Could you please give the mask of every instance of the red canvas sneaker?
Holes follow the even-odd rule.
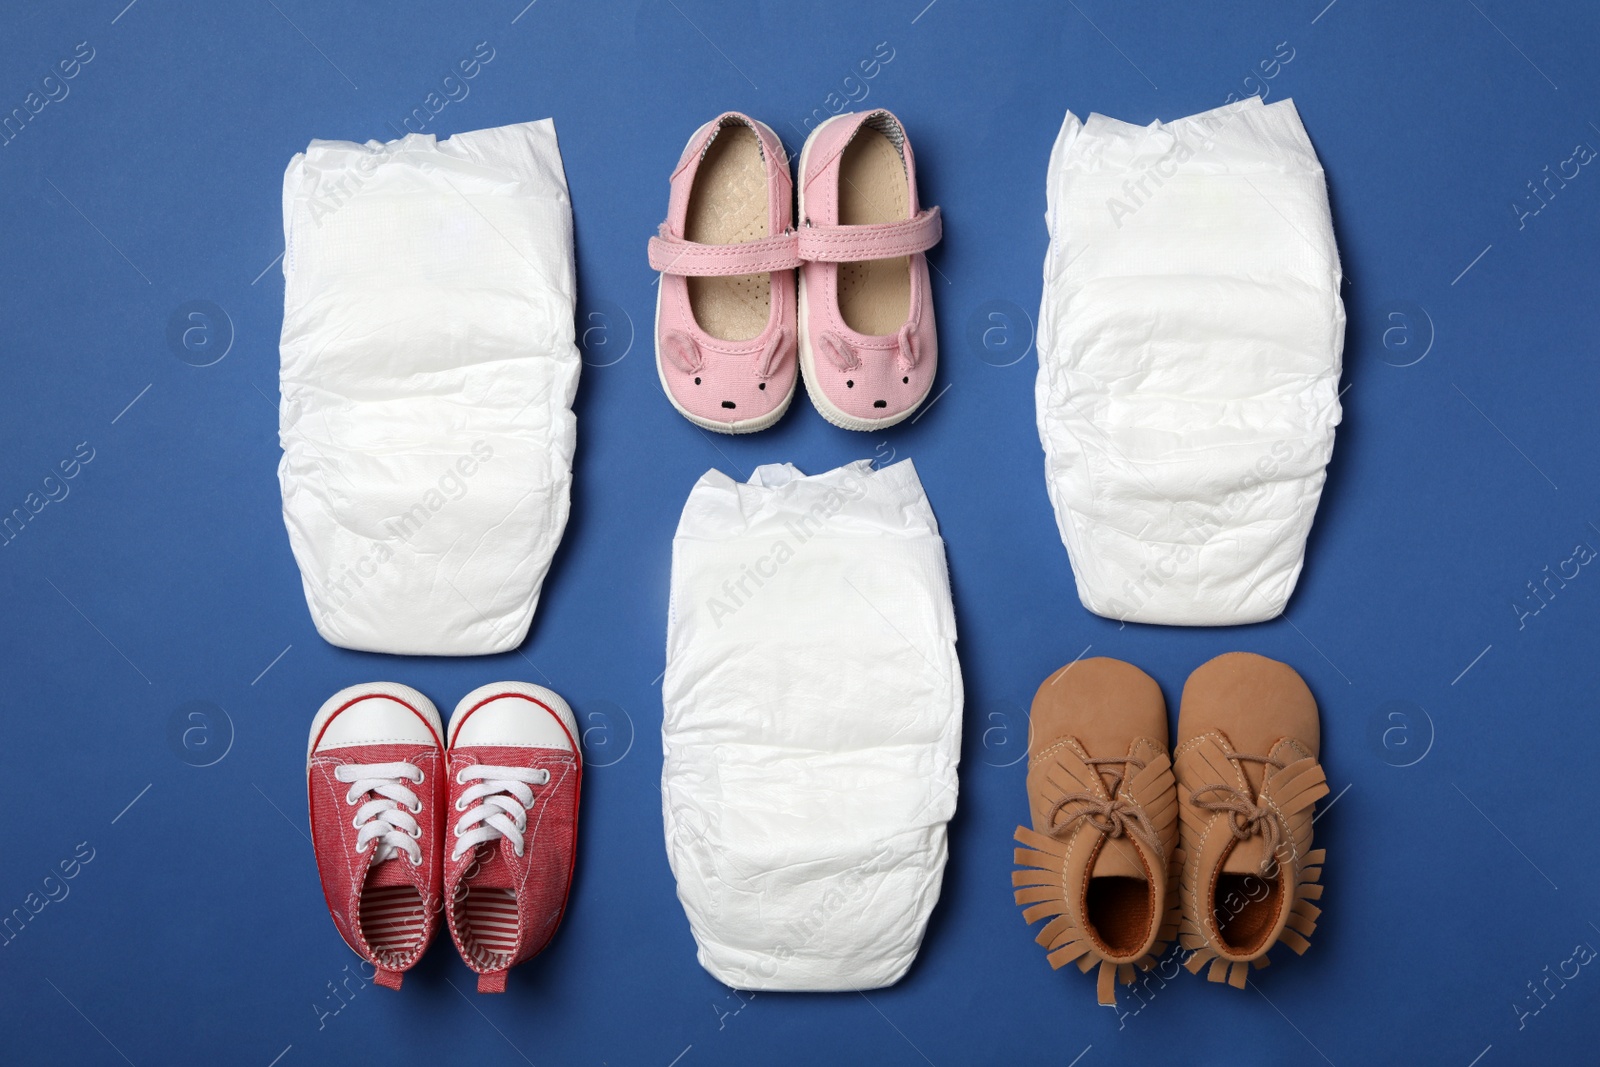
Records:
[[[553,937],[564,912],[574,863],[582,762],[575,716],[562,698],[541,686],[509,682],[486,685],[461,699],[449,724],[448,791],[454,828],[444,867],[447,923],[463,960],[479,975],[478,992],[504,992],[508,969],[542,951]]]
[[[313,844],[325,897],[338,930],[352,949],[376,968],[376,983],[398,990],[404,973],[418,961],[435,931],[440,893],[445,792],[445,754],[438,711],[426,697],[411,688],[393,683],[371,683],[346,688],[329,699],[318,712],[311,728],[307,760],[308,798]]]

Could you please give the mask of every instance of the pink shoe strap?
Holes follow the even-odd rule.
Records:
[[[943,234],[939,207],[931,207],[906,220],[892,223],[869,225],[806,226],[799,230],[798,244],[800,257],[807,261],[840,262],[888,259],[926,251],[938,242]]]
[[[792,231],[738,244],[714,245],[687,241],[667,233],[664,226],[661,235],[651,238],[648,246],[649,262],[652,269],[668,274],[686,276],[731,276],[772,272],[797,268],[801,263],[797,235]]]

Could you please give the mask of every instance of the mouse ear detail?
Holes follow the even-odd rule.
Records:
[[[759,355],[756,367],[757,375],[763,379],[770,378],[780,364],[792,351],[795,345],[794,332],[787,327],[780,327],[774,331]]]
[[[677,330],[670,330],[663,333],[660,339],[660,348],[663,355],[676,366],[685,373],[694,373],[700,371],[704,365],[703,357],[693,339],[685,332]]]
[[[906,370],[915,369],[919,360],[916,344],[916,325],[914,321],[907,321],[896,333],[898,360]]]
[[[840,370],[848,372],[860,368],[861,362],[853,350],[845,340],[833,331],[824,331],[817,340],[824,355]]]

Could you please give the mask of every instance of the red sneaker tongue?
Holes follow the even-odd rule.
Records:
[[[408,861],[401,857],[394,857],[380,863],[369,869],[366,884],[370,887],[387,887],[414,884]]]

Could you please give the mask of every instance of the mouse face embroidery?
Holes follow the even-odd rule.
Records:
[[[784,404],[792,391],[795,369],[793,332],[778,327],[746,353],[731,353],[714,350],[706,343],[698,342],[684,331],[665,331],[660,341],[658,367],[675,403],[682,411],[703,422],[716,422],[715,429],[761,418]]]

